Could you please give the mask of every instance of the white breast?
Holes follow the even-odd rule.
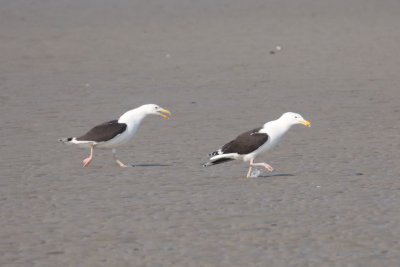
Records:
[[[248,161],[252,159],[253,159],[259,155],[264,153],[273,148],[277,145],[289,128],[284,125],[282,126],[274,121],[272,122],[266,123],[263,128],[260,132],[268,134],[269,138],[268,141],[259,148],[253,152],[243,157],[243,161]]]
[[[112,148],[120,146],[125,144],[131,141],[137,131],[138,127],[134,125],[128,125],[127,129],[121,134],[106,142],[100,143],[99,143],[95,146],[98,148]]]

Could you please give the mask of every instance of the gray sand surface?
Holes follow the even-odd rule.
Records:
[[[0,266],[14,267],[25,266],[228,266],[400,266],[400,164],[399,160],[400,100],[400,1],[394,0],[280,1],[276,0],[166,1],[99,0],[77,1],[16,0],[0,2],[0,133],[1,137],[0,180]],[[297,111],[312,122],[312,128],[294,127],[278,148],[261,158],[276,168],[275,173],[252,179],[244,179],[248,165],[237,161],[205,169],[201,167],[209,153],[240,133],[276,118],[286,111]],[[91,167],[83,170],[80,162],[90,151],[57,143],[58,138],[81,134],[96,124],[119,117],[123,112],[146,103],[156,103],[173,111],[170,122],[154,116],[145,120],[136,138],[130,145],[119,150],[120,159],[140,166],[126,169],[118,168],[112,160],[111,151],[97,151]],[[283,50],[272,53],[278,44]]]

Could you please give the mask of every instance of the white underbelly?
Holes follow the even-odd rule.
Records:
[[[125,144],[132,140],[134,135],[136,131],[135,131],[128,129],[128,130],[110,140],[105,142],[100,142],[96,144],[96,148],[114,148]]]
[[[277,143],[276,141],[272,142],[269,139],[267,142],[256,150],[251,153],[244,156],[243,157],[243,161],[247,162],[248,161],[255,158],[261,154],[262,154],[273,148]]]

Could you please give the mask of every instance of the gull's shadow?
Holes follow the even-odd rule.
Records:
[[[163,167],[172,166],[172,164],[130,164],[130,167]]]
[[[295,174],[283,173],[279,173],[281,174],[276,174],[264,175],[260,175],[256,178],[262,178],[277,177],[289,177],[296,176]]]

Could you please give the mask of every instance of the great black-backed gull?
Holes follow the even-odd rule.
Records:
[[[300,124],[310,127],[311,123],[305,119],[299,114],[291,112],[286,112],[279,119],[265,123],[262,127],[256,128],[241,134],[234,139],[217,150],[209,154],[210,158],[208,162],[202,165],[206,167],[222,163],[229,161],[241,159],[245,162],[249,162],[250,166],[247,175],[248,179],[251,175],[253,167],[258,166],[264,167],[267,171],[271,171],[275,170],[271,166],[264,162],[258,163],[254,163],[255,158],[259,155],[274,147],[280,140],[283,136],[293,125]]]
[[[147,104],[126,112],[117,120],[112,120],[96,126],[80,137],[72,137],[59,139],[62,143],[75,144],[81,147],[90,148],[90,155],[83,160],[83,166],[86,167],[90,164],[93,158],[93,153],[95,148],[112,148],[113,157],[114,159],[120,167],[128,167],[118,159],[116,155],[116,147],[126,144],[131,140],[137,131],[143,119],[148,115],[160,115],[165,119],[169,119],[171,112],[168,110],[154,104]]]

